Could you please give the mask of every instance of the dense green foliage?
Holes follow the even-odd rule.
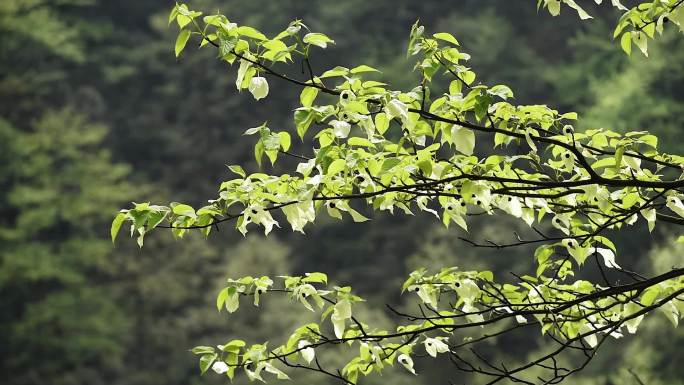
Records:
[[[326,271],[333,281],[352,285],[370,305],[354,305],[354,314],[380,328],[393,327],[381,308],[388,298],[401,303],[395,288],[409,272],[425,265],[432,271],[455,263],[464,270],[492,270],[497,277],[509,271],[535,271],[529,250],[472,249],[428,216],[393,217],[360,211],[374,220],[361,224],[324,220],[306,229],[307,238],[281,231],[264,240],[250,234],[244,242],[225,225],[205,243],[197,237],[178,243],[161,234],[149,238],[141,252],[123,243],[111,251],[108,230],[111,214],[127,200],[164,201],[170,198],[201,206],[201,199],[215,195],[216,182],[234,177],[222,165],[228,161],[256,171],[252,150],[253,137],[242,137],[245,128],[262,124],[292,133],[292,152],[305,151],[293,131],[290,112],[300,93],[269,78],[270,96],[255,105],[251,96],[234,93],[235,71],[213,60],[214,52],[200,52],[174,59],[172,29],[167,26],[168,4],[78,1],[51,3],[6,1],[0,5],[0,28],[4,32],[0,55],[0,111],[2,118],[0,159],[2,240],[0,246],[2,326],[0,370],[10,384],[51,383],[187,383],[226,382],[212,376],[197,377],[197,363],[188,348],[240,336],[251,344],[264,340],[285,341],[295,325],[313,321],[279,300],[262,298],[266,311],[215,315],[210,310],[227,277],[296,274],[306,271]],[[452,32],[472,56],[471,64],[485,84],[509,84],[515,91],[515,104],[558,102],[554,109],[581,112],[576,129],[607,127],[619,131],[647,129],[661,138],[658,146],[663,152],[678,153],[683,71],[676,64],[682,42],[673,29],[666,28],[664,37],[649,43],[649,59],[623,57],[609,38],[618,16],[610,7],[584,6],[598,21],[579,25],[574,13],[562,11],[559,19],[536,13],[533,5],[463,1],[445,8],[443,2],[230,2],[197,1],[192,8],[223,11],[240,24],[253,25],[272,37],[293,18],[303,18],[311,29],[333,36],[337,43],[311,61],[317,74],[337,64],[351,67],[364,62],[383,71],[380,79],[402,90],[415,83],[403,51],[411,24],[419,17],[430,30]],[[620,362],[650,383],[681,383],[680,352],[675,348],[682,335],[656,316],[643,323],[638,335],[611,342],[593,364],[569,383],[637,383],[627,370],[604,371]],[[681,247],[662,247],[649,254],[652,239],[645,227],[635,233],[610,235],[617,245],[620,266],[658,274],[678,264]],[[537,330],[526,337],[501,338],[486,351],[497,358],[525,357],[537,350]],[[406,377],[400,371],[386,371],[380,382],[430,383],[452,379],[448,370],[429,370],[431,363],[421,363],[419,377]],[[500,224],[473,218],[468,225],[479,240],[502,235]],[[652,238],[666,241],[669,229],[658,226]],[[302,78],[298,62],[294,64],[291,75]],[[297,381],[325,381],[297,374]],[[516,221],[501,220],[508,230]],[[598,271],[584,272],[595,281]],[[295,165],[284,159],[283,169]],[[100,148],[108,148],[115,161]]]
[[[639,130],[622,134],[601,128],[576,132],[570,122],[578,119],[576,112],[560,113],[544,105],[512,105],[513,92],[505,85],[488,86],[474,81],[477,74],[463,64],[470,59],[454,36],[446,31],[427,35],[422,25],[412,25],[406,57],[418,57],[414,70],[420,74],[420,84],[409,91],[394,90],[367,76],[380,71],[364,63],[350,68],[338,66],[317,75],[310,64],[312,53],[336,42],[297,19],[271,38],[253,27],[234,23],[222,14],[206,15],[177,3],[168,19],[180,27],[174,50],[178,57],[195,35],[200,47],[215,46],[222,61],[239,64],[235,84],[238,91],[247,89],[258,102],[271,92],[266,74],[301,88],[300,107],[294,110],[294,130],[303,142],[309,129],[316,126],[311,155],[291,154],[292,135],[286,131],[272,131],[265,123],[244,132],[258,137],[253,152],[260,168],[265,155],[274,167],[280,154],[299,159],[295,174],[248,173],[240,166],[227,167],[238,177],[221,183],[218,197],[199,209],[177,201],[167,206],[139,203],[118,213],[111,226],[112,242],[125,224],[142,248],[146,234],[157,227],[169,228],[179,238],[196,229],[206,236],[219,224],[234,220],[239,231],[246,235],[250,223],[263,227],[267,236],[279,223],[272,214],[280,210],[293,231],[300,232],[322,212],[341,220],[348,214],[355,223],[369,220],[349,204],[361,200],[377,211],[434,214],[448,228],[452,222],[468,231],[468,216],[507,214],[520,219],[538,234],[535,239],[519,238],[511,243],[465,241],[474,246],[499,249],[534,244],[537,266],[534,276],[516,276],[518,281],[496,281],[491,271],[461,271],[456,267],[443,267],[433,276],[422,266],[403,283],[402,290],[417,293],[419,313],[391,311],[403,321],[389,330],[357,320],[353,304],[364,301],[348,287],[316,288],[314,284],[327,284],[326,273],[285,276],[281,287],[267,276],[230,279],[217,296],[217,310],[237,311],[241,296],[253,296],[255,307],[266,293],[283,292],[314,313],[311,299],[321,312],[321,323],[307,323],[298,327],[284,344],[269,348],[268,343],[247,345],[244,340],[233,340],[223,345],[194,347],[203,374],[210,368],[232,379],[240,368],[252,382],[268,372],[278,379],[291,379],[279,366],[315,371],[351,385],[398,362],[415,375],[413,359],[420,345],[430,357],[446,352],[458,371],[478,374],[499,381],[557,383],[585,367],[608,337],[620,338],[635,332],[646,314],[661,309],[676,328],[684,305],[678,296],[684,293],[683,271],[676,268],[649,279],[617,265],[615,246],[604,232],[633,225],[642,217],[652,232],[657,220],[678,224],[684,219],[681,172],[684,157],[657,153],[658,137]],[[467,347],[518,328],[506,326],[508,318],[524,326],[537,324],[553,350],[522,364],[496,364]],[[628,55],[633,42],[647,56],[647,38],[663,33],[663,19],[672,19],[679,29],[680,1],[663,1],[627,9],[616,0],[612,6],[625,11],[614,33]],[[314,356],[323,348],[344,343],[360,350],[338,370],[330,370]],[[573,278],[593,255],[604,280],[595,282]],[[281,71],[278,63],[300,62],[309,77],[301,81]],[[581,350],[587,359],[576,365],[558,362],[564,350]],[[475,153],[476,133],[489,134],[494,150]],[[602,265],[631,277],[629,284],[611,283]],[[459,336],[461,330],[490,326],[474,338]],[[558,234],[539,231],[546,214]],[[451,80],[441,95],[435,83],[440,74]],[[552,15],[559,15],[560,1],[544,1]],[[572,0],[565,0],[585,20],[590,16]],[[322,329],[328,316],[334,332],[332,337]],[[333,100],[316,101],[320,93],[335,96]],[[498,149],[513,147],[516,153]],[[462,358],[470,350],[474,358]]]

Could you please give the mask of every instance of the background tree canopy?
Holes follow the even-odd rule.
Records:
[[[426,214],[413,217],[374,214],[371,222],[334,221],[321,216],[315,226],[306,227],[307,236],[280,230],[267,238],[251,233],[244,239],[227,224],[207,242],[197,233],[180,243],[162,230],[147,238],[143,250],[126,241],[111,249],[108,233],[112,214],[131,201],[181,201],[197,207],[216,194],[216,185],[234,177],[225,162],[257,171],[253,151],[254,137],[242,135],[245,130],[268,120],[267,126],[294,132],[291,110],[299,106],[299,91],[270,80],[269,96],[257,104],[247,90],[239,94],[234,89],[237,69],[215,60],[216,51],[206,49],[173,57],[177,29],[166,26],[170,4],[150,2],[61,1],[55,2],[10,0],[0,4],[0,66],[0,178],[3,188],[0,193],[0,370],[7,383],[97,384],[224,383],[220,376],[200,376],[191,348],[239,337],[252,343],[287,340],[295,326],[320,320],[285,302],[263,297],[262,312],[245,306],[229,317],[210,311],[227,277],[292,275],[325,270],[332,283],[348,284],[367,302],[354,306],[354,315],[379,328],[390,328],[397,322],[383,309],[385,302],[405,303],[398,311],[412,310],[410,297],[396,291],[409,273],[423,265],[433,272],[455,264],[465,271],[490,270],[498,277],[513,271],[534,271],[533,249],[473,248]],[[628,58],[611,38],[620,13],[610,5],[582,4],[596,20],[580,24],[576,12],[563,5],[557,18],[530,5],[462,1],[447,7],[437,1],[261,2],[195,1],[190,8],[225,13],[237,24],[253,26],[273,37],[293,19],[302,19],[310,29],[333,37],[336,43],[310,60],[316,74],[338,65],[352,68],[363,62],[382,71],[381,80],[396,89],[408,89],[421,81],[405,58],[411,25],[418,19],[432,32],[448,31],[458,38],[483,84],[508,84],[515,92],[515,104],[548,104],[560,111],[579,111],[576,132],[605,127],[621,132],[647,130],[659,137],[659,151],[680,154],[683,69],[679,68],[682,40],[675,28],[666,28],[663,36],[648,42],[649,59],[634,51]],[[596,384],[622,383],[681,384],[680,329],[672,329],[667,318],[656,314],[642,322],[636,335],[609,342],[585,370],[565,382]],[[643,220],[628,231],[611,233],[621,267],[651,276],[681,265],[681,249],[675,227],[657,226],[651,234]],[[537,329],[488,341],[481,351],[494,362],[537,356],[545,351]],[[367,382],[428,383],[454,380],[451,362],[442,358],[416,363],[419,376],[395,369]],[[520,224],[514,219],[469,219],[469,233],[479,240],[499,239]],[[325,377],[297,373],[297,382],[330,383]],[[600,283],[600,270],[588,268],[581,277]],[[292,152],[301,153],[308,149],[292,134]],[[289,70],[304,79],[307,71],[296,62]],[[352,357],[325,357],[340,368]],[[273,173],[291,169],[298,162],[285,160]],[[460,373],[456,383],[478,381]],[[236,384],[249,381],[242,375],[235,378]],[[488,148],[477,141],[475,152]]]

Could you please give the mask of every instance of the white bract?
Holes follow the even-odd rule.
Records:
[[[248,69],[252,67],[252,63],[246,60],[240,60],[240,65],[237,72],[236,80],[235,84],[237,89],[240,90],[242,89],[242,84]]]
[[[636,333],[639,325],[645,316],[643,314],[636,317],[631,318],[625,321],[625,325],[629,333],[632,334]],[[629,316],[633,314],[642,309],[640,306],[632,302],[630,302],[625,305],[624,312],[624,316]]]
[[[344,334],[345,328],[345,321],[351,318],[351,304],[349,300],[345,299],[339,301],[335,304],[331,318],[332,324],[333,322],[334,332],[337,338],[342,338]]]
[[[339,138],[347,138],[349,135],[351,129],[351,125],[348,123],[344,121],[336,120],[334,120],[330,122],[330,123],[333,128],[333,132],[336,137]]]
[[[656,219],[656,210],[653,208],[650,208],[646,209],[640,210],[640,212],[648,224],[649,232],[652,232],[655,227]]]
[[[256,287],[254,293],[254,305],[259,307],[260,294],[265,293],[268,289],[273,283],[273,281],[269,278],[265,277],[264,279],[255,281],[255,285]]]
[[[617,8],[621,10],[627,10],[627,8],[620,3],[620,0],[611,0],[612,5]],[[601,4],[603,0],[595,0],[596,4]]]
[[[570,235],[569,226],[570,228],[570,222],[568,218],[564,216],[560,215],[557,215],[553,217],[551,222],[553,227],[554,227],[560,230],[567,235]]]
[[[419,297],[423,303],[433,306],[437,306],[437,296],[438,292],[433,285],[428,285],[424,284],[422,285],[413,285],[407,289],[411,291],[415,292]]]
[[[684,205],[681,200],[681,199],[675,196],[669,196],[666,202],[666,206],[671,210],[678,214],[679,216],[684,217]]]
[[[410,372],[415,375],[416,375],[416,373],[414,369],[414,364],[412,359],[409,355],[405,354],[401,354],[397,357],[397,361],[402,365]]]
[[[523,316],[519,314],[518,315],[514,315],[516,320],[519,324],[523,324],[527,323],[527,319]],[[506,306],[501,308],[506,312],[510,314],[514,313],[514,312],[510,307]]]
[[[228,370],[228,366],[225,362],[221,361],[216,361],[212,366],[212,370],[217,373],[220,374],[226,373]]]
[[[389,120],[398,117],[403,121],[408,119],[408,106],[404,103],[396,99],[393,99],[386,105],[384,110]]]
[[[598,343],[598,340],[594,330],[595,330],[593,326],[589,323],[585,323],[579,330],[580,335],[584,335],[583,338],[586,343],[592,348],[596,347]]]
[[[466,304],[471,304],[478,298],[480,294],[480,290],[477,284],[473,280],[469,279],[465,279],[456,284],[456,291],[460,299],[462,299]]]
[[[275,374],[277,379],[284,380],[289,380],[290,378],[287,374],[282,371],[271,364],[269,363],[265,363],[264,368],[265,371],[272,374]]]
[[[246,364],[246,365],[244,369],[246,374],[247,375],[250,382],[255,381],[253,380],[258,380],[262,382],[265,382],[261,376],[261,372],[264,368],[266,364],[265,362],[261,362],[257,364],[255,369],[253,371],[248,368],[249,364],[251,364],[251,361],[248,361],[244,363]]]
[[[635,45],[640,49],[645,56],[648,56],[647,48],[648,44],[647,36],[644,32],[640,31],[632,31],[631,34],[632,40]]]
[[[262,77],[253,77],[250,81],[249,90],[252,94],[256,100],[259,100],[266,97],[269,92],[269,86],[266,78]]]
[[[545,0],[545,2],[551,15],[555,16],[559,15],[561,3],[560,0]]]
[[[353,92],[349,90],[344,90],[340,92],[339,100],[341,105],[346,105],[347,103],[355,98],[355,96]]]
[[[475,135],[473,131],[467,128],[456,125],[453,125],[451,131],[451,137],[456,150],[460,152],[465,155],[472,155],[475,145]]]
[[[312,344],[308,341],[304,340],[300,340],[298,344],[298,348],[301,349],[300,352],[303,358],[307,363],[311,363],[315,356],[315,350],[309,346]]]
[[[580,243],[575,239],[569,238],[563,240],[562,243],[566,248],[568,252],[578,264],[582,264],[586,259],[589,255],[589,248],[587,247],[580,246]]]
[[[282,209],[292,227],[293,231],[304,233],[303,229],[306,224],[315,221],[315,211],[313,201],[305,201],[300,203],[284,207]]]
[[[523,211],[521,203],[519,198],[511,196],[503,197],[499,200],[499,208],[511,215],[518,218],[522,217]]]
[[[437,353],[444,353],[449,351],[449,347],[442,339],[444,338],[426,338],[424,342],[425,349],[428,354],[433,357],[437,357]]]
[[[226,32],[228,32],[238,27],[236,23],[231,23],[223,22],[222,21],[221,26]]]
[[[315,311],[314,309],[308,301],[307,298],[314,297],[318,295],[318,293],[314,286],[310,284],[305,284],[299,286],[293,290],[292,295],[293,298],[300,301],[304,307],[311,311]]]
[[[286,32],[290,35],[294,35],[298,33],[301,29],[301,25],[290,25],[286,30]]]
[[[604,248],[601,248],[597,247],[594,251],[600,255],[603,259],[605,266],[609,267],[610,268],[618,268],[619,270],[620,266],[615,262],[615,255],[612,250]]]
[[[461,310],[465,313],[467,313],[466,318],[469,322],[476,323],[482,323],[484,320],[484,318],[479,309],[473,305],[469,303],[465,303],[462,308]]]
[[[267,211],[260,207],[247,207],[243,212],[243,216],[242,223],[237,228],[244,236],[247,232],[246,226],[250,223],[254,223],[263,226],[265,230],[265,234],[268,235],[272,230],[274,226],[280,227],[277,221],[274,220],[269,211]]]
[[[244,291],[244,286],[240,286],[235,288],[230,288],[233,290],[229,290],[227,297],[226,295],[225,304],[226,310],[230,313],[235,312],[239,307],[239,303],[240,293]]]

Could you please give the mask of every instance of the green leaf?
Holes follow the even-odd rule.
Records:
[[[223,350],[226,351],[238,352],[241,348],[246,346],[246,342],[242,340],[238,339],[236,339],[230,341],[223,346]]]
[[[466,84],[471,85],[475,79],[476,78],[476,74],[472,71],[464,71],[461,77]]]
[[[511,89],[508,87],[504,85],[496,85],[487,90],[487,92],[492,95],[497,96],[505,100],[513,97],[513,93]]]
[[[477,121],[481,121],[486,117],[487,113],[489,107],[492,102],[492,96],[488,93],[479,96],[476,98],[476,102],[474,108],[475,113]]]
[[[229,366],[228,370],[226,374],[231,381],[234,377],[236,368],[236,366],[238,363],[239,358],[237,354],[228,354],[225,359],[225,361]]]
[[[350,207],[349,206],[348,211],[351,216],[353,221],[358,223],[360,222],[364,222],[369,220],[370,219],[366,217]]]
[[[375,123],[376,129],[381,135],[385,133],[389,127],[389,120],[386,115],[387,114],[377,114],[375,117]]]
[[[191,349],[192,353],[197,354],[212,354],[216,351],[215,350],[213,347],[209,346],[197,346]]]
[[[224,305],[227,297],[228,295],[228,288],[223,288],[219,293],[217,297],[216,303],[217,309],[220,312]]]
[[[457,46],[459,46],[460,45],[456,38],[451,34],[449,33],[443,32],[439,32],[441,33],[437,33],[433,34],[433,37],[453,44]]]
[[[478,273],[478,275],[479,277],[487,281],[489,281],[493,282],[494,280],[494,276],[492,272],[490,271],[482,271]]]
[[[230,55],[237,44],[239,40],[237,36],[229,36],[225,38],[220,38],[219,53],[221,57],[225,57]]]
[[[374,68],[367,65],[361,65],[351,69],[350,73],[354,74],[368,72],[380,72],[380,71]]]
[[[640,198],[638,194],[639,193],[633,192],[624,196],[622,200],[622,206],[627,209],[631,208],[639,199]]]
[[[227,295],[225,299],[225,304],[226,310],[230,313],[235,312],[239,307],[239,300],[240,294],[235,287],[232,286],[227,288]]]
[[[328,43],[334,44],[334,41],[324,34],[320,33],[308,33],[303,37],[303,42],[307,44],[311,44],[322,48],[326,48]]]
[[[339,301],[334,305],[333,312],[331,318],[334,328],[334,332],[337,338],[342,338],[344,334],[345,326],[345,321],[350,318],[352,314],[351,309],[351,304],[349,300],[345,299]]]
[[[548,8],[549,13],[553,16],[558,16],[560,12],[560,9],[561,5],[560,0],[546,0],[546,4]]]
[[[591,19],[592,17],[582,8],[573,0],[563,0],[564,4],[565,3],[572,8],[576,10],[581,20]]]
[[[289,133],[284,131],[280,132],[278,132],[279,142],[279,144],[283,151],[288,151],[291,145],[291,137]]]
[[[402,162],[397,158],[388,158],[384,160],[382,164],[380,173],[383,174],[398,165],[398,164]]]
[[[655,301],[655,300],[660,293],[660,288],[657,286],[653,286],[647,289],[646,289],[644,293],[641,298],[641,301],[640,301],[643,306],[651,306]]]
[[[299,109],[294,112],[294,120],[299,137],[302,139],[310,126],[313,123],[315,115],[314,111],[307,109]]]
[[[261,166],[261,164],[264,152],[264,147],[263,143],[260,139],[256,144],[254,148],[255,161],[256,160],[258,165]]]
[[[302,91],[300,95],[300,101],[302,105],[303,106],[308,107],[312,106],[313,102],[318,94],[319,93],[319,89],[314,87],[305,87]]]
[[[419,20],[417,20],[412,26],[410,34],[409,43],[407,49],[407,58],[420,52],[420,47],[418,43],[422,36],[424,31],[424,27],[419,25]]]
[[[176,20],[180,28],[182,28],[184,27],[192,21],[193,20],[189,17],[185,15],[178,14]]]
[[[113,221],[111,225],[111,229],[110,231],[112,243],[114,243],[120,229],[123,223],[126,218],[126,213],[119,212],[116,216]]]
[[[346,165],[346,163],[344,159],[338,159],[334,161],[329,165],[326,175],[334,175],[345,169]]]
[[[649,134],[647,135],[641,136],[639,139],[649,146],[655,149],[658,145],[658,138],[654,135]]]
[[[247,26],[240,26],[237,30],[238,34],[255,39],[260,40],[267,40],[267,37],[262,33],[255,29],[255,28]]]
[[[154,228],[160,223],[161,223],[168,213],[167,211],[159,211],[155,212],[153,211],[149,213],[149,215],[147,223],[147,230],[150,230]]]
[[[176,18],[178,14],[178,4],[176,4],[172,9],[169,15],[168,20],[168,24],[170,25]]]
[[[190,206],[185,204],[177,204],[173,206],[173,213],[177,215],[192,217],[196,216],[195,210]]]
[[[322,283],[327,284],[328,279],[326,274],[325,273],[317,272],[313,272],[311,273],[306,273],[305,275],[306,277],[302,280],[303,282],[312,283]]]
[[[211,366],[214,362],[218,356],[216,353],[212,353],[214,354],[206,354],[201,357],[199,363],[201,374],[204,374]]]
[[[286,51],[288,49],[287,45],[280,40],[274,39],[273,40],[269,40],[263,43],[262,44],[263,47],[271,51],[278,52],[282,51]]]
[[[634,43],[641,51],[645,56],[648,56],[647,48],[648,46],[648,38],[646,34],[640,31],[633,31],[631,32],[632,40]]]
[[[620,43],[623,50],[627,55],[631,55],[631,51],[632,45],[631,47],[632,41],[631,34],[628,32],[622,35]]]
[[[349,69],[340,66],[336,66],[336,67],[330,70],[324,72],[320,77],[320,78],[324,78],[340,76],[344,76],[348,74],[349,73]]]
[[[621,146],[616,149],[614,157],[616,170],[619,170],[622,166],[622,161],[623,155],[625,151],[625,146]]]
[[[191,33],[191,31],[186,29],[182,29],[184,30],[181,30],[176,40],[175,45],[175,56],[178,57],[185,47]]]
[[[466,155],[472,155],[475,145],[475,135],[472,130],[461,126],[453,125],[451,132],[451,137],[456,150]]]
[[[246,177],[246,173],[242,167],[238,165],[231,165],[227,167],[230,169],[228,170],[230,170],[236,174],[244,178]]]
[[[351,146],[374,147],[373,143],[369,140],[365,138],[359,137],[352,137],[348,139],[347,143]],[[383,114],[378,114],[381,115]]]

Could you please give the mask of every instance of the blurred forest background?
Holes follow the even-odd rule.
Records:
[[[230,176],[225,164],[242,164],[255,171],[250,138],[241,136],[244,130],[268,120],[271,127],[292,129],[292,112],[300,91],[272,79],[270,98],[255,104],[251,95],[234,91],[234,72],[213,57],[213,50],[188,51],[177,61],[173,55],[176,27],[166,25],[171,1],[135,0],[1,0],[0,11],[0,380],[5,385],[54,384],[162,385],[223,383],[219,376],[199,376],[196,359],[188,350],[195,345],[220,343],[238,335],[252,342],[288,337],[291,325],[305,317],[284,301],[266,298],[262,312],[242,311],[230,316],[215,313],[215,293],[224,279],[249,274],[278,274],[325,271],[335,283],[349,284],[369,300],[361,316],[380,324],[391,322],[383,303],[402,304],[398,287],[410,270],[422,265],[435,269],[454,265],[464,269],[489,268],[500,278],[510,271],[533,273],[533,258],[529,250],[472,249],[433,218],[377,215],[365,224],[320,220],[304,237],[285,228],[265,239],[254,233],[244,239],[228,225],[205,240],[198,234],[185,242],[174,241],[170,234],[156,233],[142,250],[124,236],[113,249],[109,237],[109,224],[118,209],[135,201],[202,203],[215,195],[219,183]],[[382,69],[382,79],[397,87],[410,87],[414,79],[405,52],[409,28],[417,18],[431,31],[452,31],[472,57],[471,65],[484,83],[510,85],[520,103],[548,104],[562,111],[579,111],[581,128],[604,127],[625,130],[648,130],[660,137],[660,150],[681,154],[684,147],[684,37],[671,33],[649,48],[651,58],[626,57],[610,36],[617,16],[608,5],[591,10],[597,20],[582,22],[566,9],[557,19],[536,10],[534,1],[343,0],[190,1],[191,8],[209,12],[219,9],[232,20],[274,34],[296,17],[338,42],[312,61],[318,73],[335,65],[352,66],[363,63]],[[567,382],[573,384],[639,384],[634,372],[645,384],[684,384],[684,334],[659,315],[653,315],[637,335],[610,342],[587,369]],[[643,226],[617,236],[621,266],[651,274],[681,263],[682,247],[659,247],[673,237],[664,225],[651,236]],[[372,383],[453,384],[478,383],[455,371],[447,359],[417,364],[418,378],[393,369]],[[486,349],[491,357],[522,359],[543,349],[537,332],[502,338]],[[471,229],[472,239],[507,239],[518,225],[514,221],[485,219]],[[293,383],[322,384],[329,380],[296,375]],[[299,76],[299,62],[290,67]]]

